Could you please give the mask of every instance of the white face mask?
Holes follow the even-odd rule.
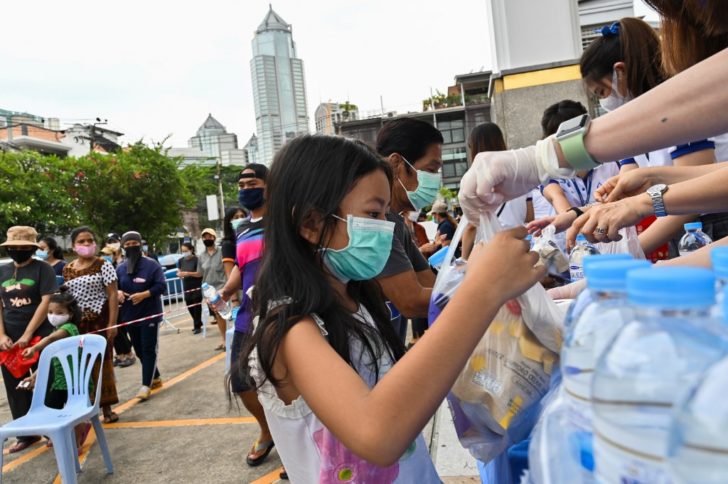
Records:
[[[414,212],[414,211],[408,213],[408,219],[412,222],[417,222],[419,218],[420,213],[418,212]]]
[[[62,325],[67,322],[70,318],[70,314],[49,314],[48,317],[49,322],[56,328]]]
[[[613,111],[632,100],[632,97],[629,93],[627,96],[623,96],[619,93],[618,84],[618,72],[615,68],[613,72],[610,95],[605,98],[599,100],[601,107],[609,112]]]

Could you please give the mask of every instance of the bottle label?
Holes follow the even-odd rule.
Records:
[[[583,279],[584,277],[583,267],[575,265],[571,265],[570,268],[570,277],[572,282]]]

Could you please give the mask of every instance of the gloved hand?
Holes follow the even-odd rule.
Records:
[[[478,224],[480,212],[497,210],[501,204],[524,194],[550,178],[564,178],[573,176],[574,170],[559,168],[557,156],[551,137],[537,142],[536,145],[521,149],[497,152],[484,152],[476,155],[472,166],[464,176],[461,182],[459,198],[461,207],[468,220]]]
[[[555,300],[568,299],[575,299],[578,295],[586,286],[586,282],[585,278],[567,285],[557,287],[549,289],[547,292],[550,297]]]

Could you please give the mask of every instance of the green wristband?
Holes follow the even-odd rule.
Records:
[[[569,165],[578,171],[585,171],[593,169],[599,165],[591,156],[587,151],[584,145],[584,137],[583,133],[576,133],[576,134],[569,136],[558,141],[564,156]]]

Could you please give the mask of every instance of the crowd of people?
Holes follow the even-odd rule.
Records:
[[[525,237],[552,224],[563,235],[561,250],[572,248],[578,233],[595,243],[619,241],[620,229],[641,223],[640,248],[662,264],[709,265],[709,246],[686,257],[677,257],[673,240],[683,223],[699,217],[717,245],[728,243],[723,180],[728,126],[728,95],[723,83],[728,73],[728,13],[720,1],[647,0],[663,17],[662,39],[640,19],[626,18],[605,27],[580,58],[583,83],[608,114],[591,121],[583,104],[572,100],[554,100],[540,119],[544,138],[533,147],[509,150],[499,126],[489,122],[474,128],[468,139],[470,169],[461,182],[459,201],[464,217],[440,198],[443,136],[432,124],[402,116],[383,125],[373,146],[340,137],[300,136],[279,150],[270,168],[251,163],[238,174],[239,206],[227,210],[221,242],[214,228],[201,231],[202,253],[183,243],[178,267],[196,334],[202,326],[200,290],[204,282],[237,307],[231,348],[225,348],[226,319],[215,313],[222,341],[217,349],[231,351],[229,387],[258,422],[260,431],[246,458],[247,466],[261,465],[275,446],[286,468],[281,476],[297,482],[440,482],[421,431],[437,409],[500,308],[538,282],[553,285]],[[70,234],[76,258],[65,265],[53,239],[38,241],[34,228],[11,227],[3,244],[14,263],[0,266],[0,349],[27,348],[34,335],[44,338],[39,351],[53,337],[80,333],[102,332],[112,341],[119,337],[116,322],[152,317],[143,324],[124,326],[130,340],[114,345],[120,365],[133,351],[142,363],[142,385],[137,398],[148,399],[152,389],[162,384],[156,363],[159,325],[166,282],[160,264],[143,255],[141,234],[132,231],[107,239],[108,259],[99,258],[93,230],[82,226]],[[458,290],[430,328],[427,320],[436,274],[427,259],[450,246],[461,223],[462,240],[453,250],[468,261],[468,270]],[[110,344],[103,362],[102,410],[107,423],[118,419],[111,407],[118,402]],[[27,412],[31,397],[3,367],[3,379],[14,419]],[[486,245],[474,243],[480,213],[493,211],[504,228]],[[429,215],[438,226],[431,239],[420,224]],[[21,451],[40,437],[21,438],[9,451]],[[56,278],[59,273],[65,286],[60,303]]]

